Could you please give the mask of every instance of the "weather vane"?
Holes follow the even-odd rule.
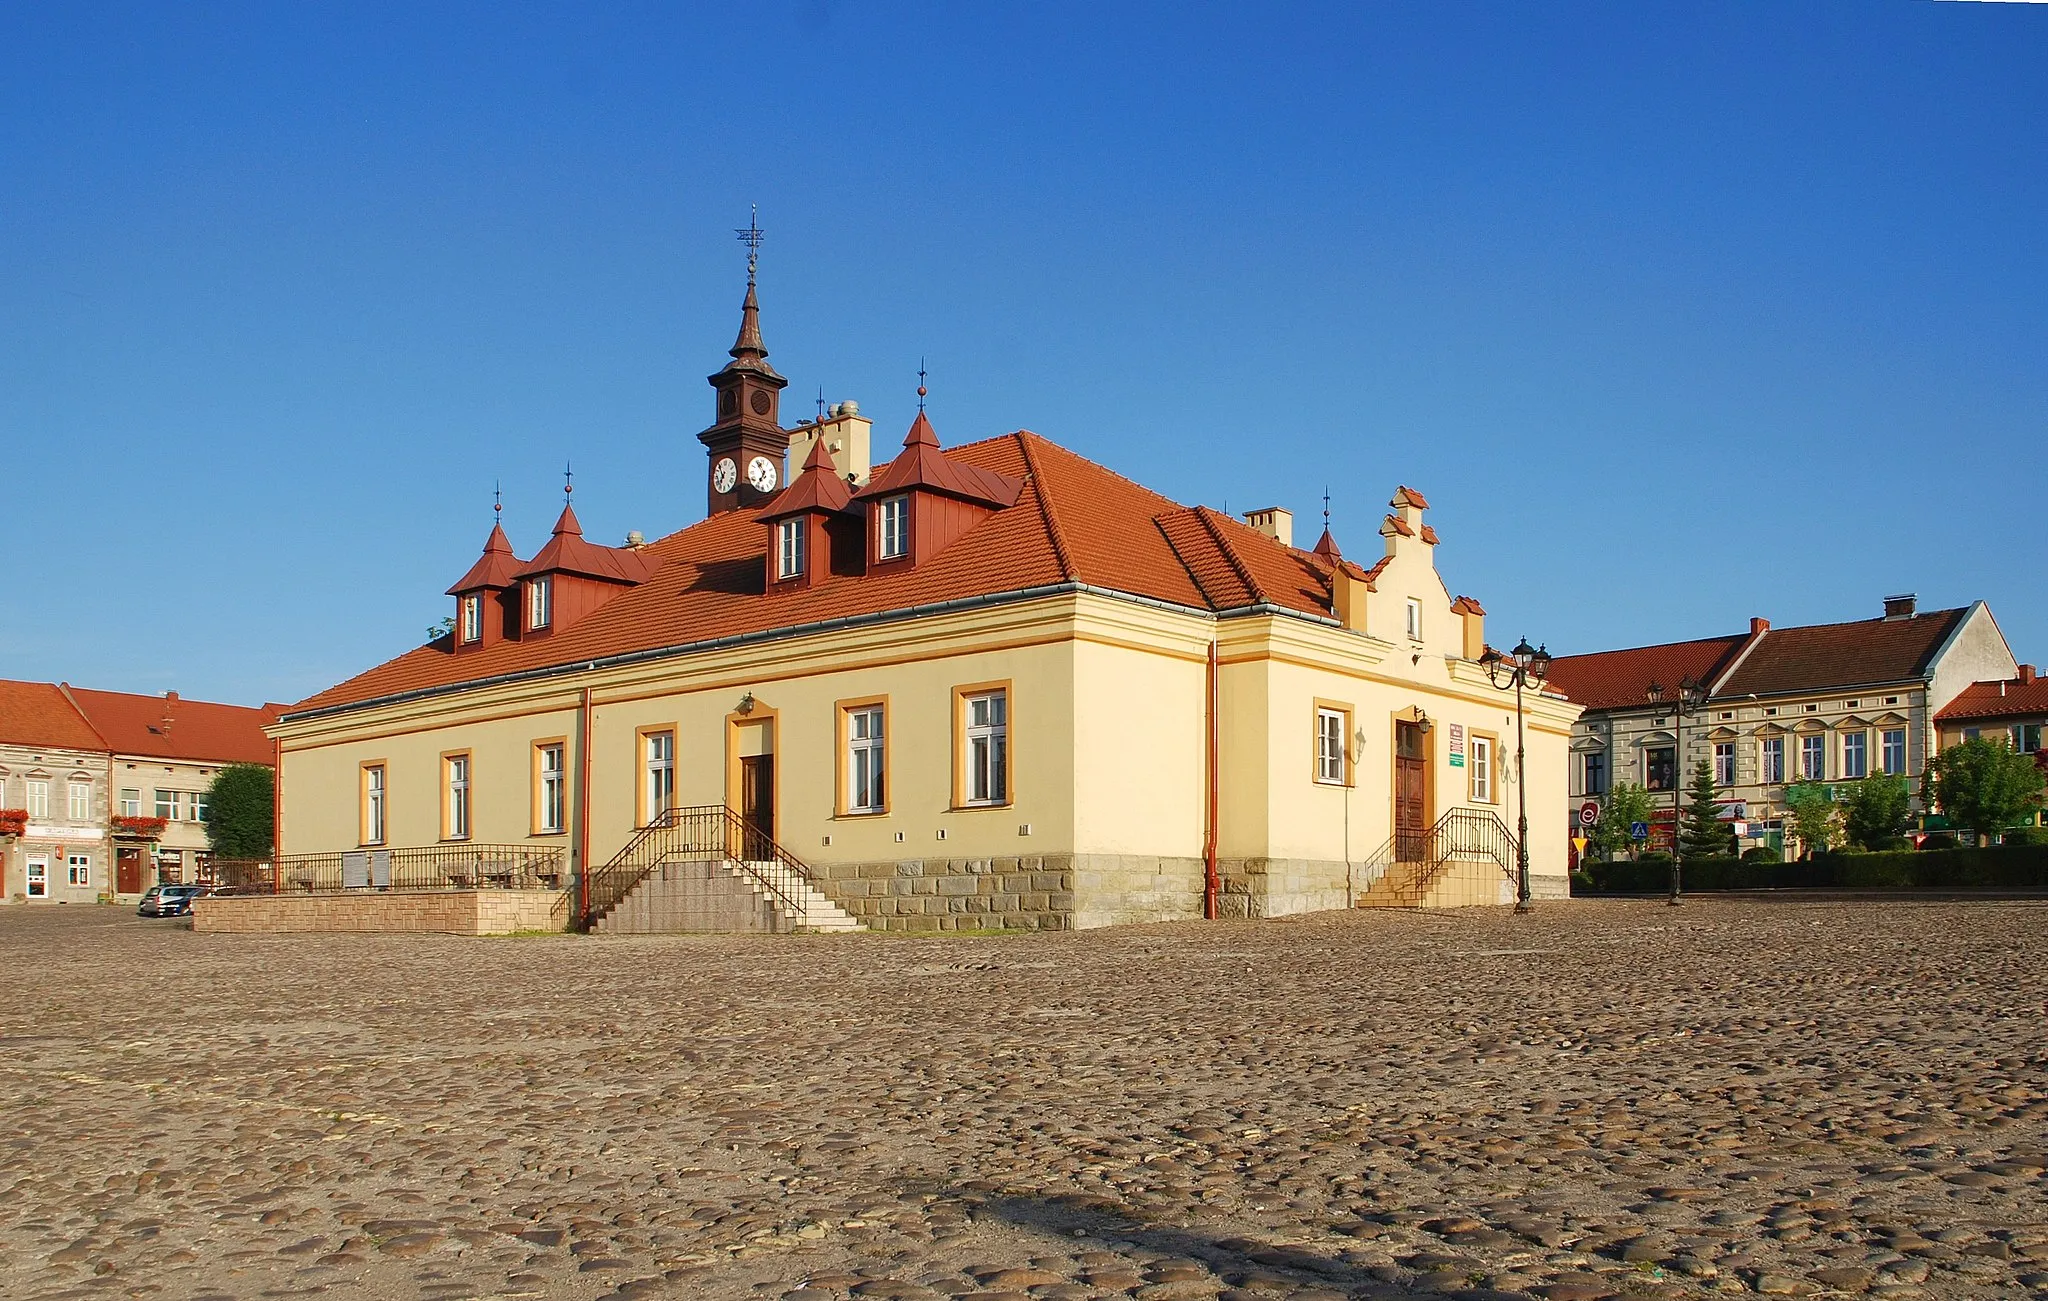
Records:
[[[918,398],[918,409],[921,414],[925,411],[925,399],[928,391],[925,383],[926,377],[925,358],[921,357],[918,375],[919,379],[919,384],[916,391]]]
[[[1330,503],[1331,497],[1327,484],[1323,496],[1323,523],[1326,532],[1329,528],[1330,520]]]
[[[565,469],[564,473],[565,479],[565,499],[573,493],[573,472],[569,462],[565,461]]]
[[[494,521],[502,515],[502,489],[501,480],[494,480]]]
[[[817,395],[817,408],[818,414],[817,421],[820,425],[825,422],[827,413],[827,405],[823,395],[823,389],[820,385]]]
[[[754,281],[759,248],[763,239],[763,233],[758,224],[758,205],[750,205],[750,227],[742,229],[735,229],[735,233],[740,241],[748,247],[748,274],[750,283]]]

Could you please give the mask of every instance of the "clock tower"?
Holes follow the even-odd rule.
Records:
[[[788,383],[766,360],[767,351],[761,337],[755,275],[758,227],[740,233],[749,244],[748,279],[739,334],[730,352],[733,361],[707,379],[715,392],[715,423],[697,436],[707,449],[707,501],[709,514],[760,506],[781,489],[789,438],[778,421],[779,393]]]

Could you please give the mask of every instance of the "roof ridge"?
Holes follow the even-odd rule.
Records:
[[[1244,584],[1256,603],[1267,603],[1267,597],[1246,566],[1211,518],[1217,513],[1205,506],[1197,505],[1195,509],[1198,518],[1215,541],[1236,574]]]
[[[1212,610],[1224,608],[1222,604],[1203,582],[1199,571],[1174,540],[1173,532],[1166,526],[1166,519],[1195,515],[1194,508],[1180,507],[1173,511],[1163,512],[1153,517],[1152,522],[1161,535],[1175,559],[1181,566],[1208,607]]]
[[[952,450],[956,452],[988,443],[1000,442],[1003,437],[1020,437],[1041,443],[1114,479],[1133,490],[1151,498],[1166,502],[1174,509],[1192,509],[1187,504],[1179,502],[1135,480],[1104,464],[1029,429],[1020,429],[1009,435],[999,436],[976,443],[958,445]],[[1154,517],[1165,512],[1156,510]]]
[[[1585,658],[1673,648],[1683,646],[1703,645],[1710,642],[1745,640],[1749,635],[1746,631],[1666,642],[1652,643],[1636,646],[1562,654],[1553,657],[1553,664],[1558,660]]]
[[[1022,430],[1010,435],[1016,441],[1044,523],[1064,580],[1075,580],[1076,572],[1050,497],[1031,450],[1030,441]]]
[[[111,751],[113,747],[105,734],[93,722],[80,703],[72,693],[72,688],[66,681],[54,684],[57,691],[70,706],[87,728],[95,736]]]

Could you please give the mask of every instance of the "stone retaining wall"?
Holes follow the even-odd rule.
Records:
[[[356,890],[343,892],[205,896],[194,902],[193,930],[212,933],[433,932],[474,935],[566,930],[570,918],[566,892],[541,890],[449,890],[387,891]]]
[[[1075,875],[1069,855],[971,859],[922,859],[861,863],[818,864],[810,867],[811,879],[820,891],[871,930],[942,931],[997,929],[1068,929],[1073,926]]]

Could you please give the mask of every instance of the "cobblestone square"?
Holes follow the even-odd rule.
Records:
[[[0,1011],[0,1297],[716,1297],[1237,1298],[1535,1294],[1557,1299],[1733,1293],[1991,1297],[2048,1289],[2048,903],[1694,900],[1678,911],[1647,900],[1559,903],[1538,912],[1360,913],[1007,937],[521,937],[204,935],[97,906],[0,910],[9,991]]]

